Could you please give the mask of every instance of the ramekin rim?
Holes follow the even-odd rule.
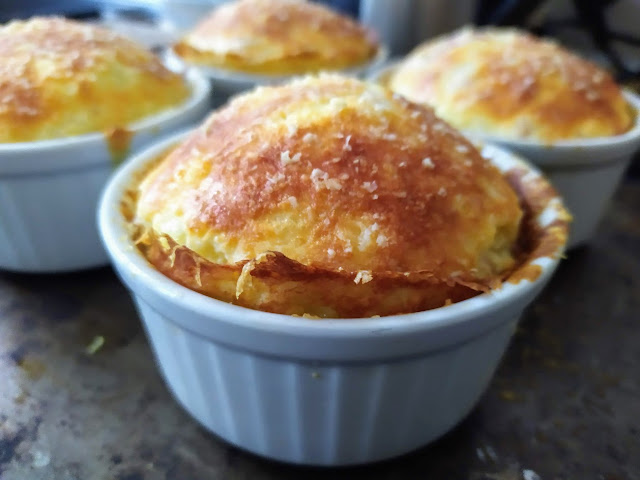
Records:
[[[348,336],[366,331],[373,332],[388,329],[400,329],[404,332],[432,329],[462,323],[488,312],[497,310],[521,297],[525,297],[541,283],[546,283],[559,262],[561,251],[554,252],[541,267],[541,273],[534,281],[522,280],[515,284],[505,281],[500,288],[445,307],[420,312],[372,318],[326,319],[308,319],[281,314],[259,311],[235,305],[203,295],[179,284],[156,270],[130,242],[123,240],[129,238],[124,219],[119,211],[119,199],[129,183],[132,174],[140,169],[142,165],[185,137],[189,133],[183,131],[155,144],[131,158],[127,163],[119,167],[103,191],[99,202],[98,217],[99,230],[106,248],[116,266],[126,269],[137,282],[141,282],[163,298],[185,310],[209,317],[215,312],[215,317],[230,323],[258,330],[282,331],[313,334],[320,332],[331,335]],[[516,155],[492,144],[493,150],[529,167],[530,172],[540,175],[539,171]]]
[[[220,81],[231,82],[244,85],[253,85],[268,84],[308,75],[303,72],[290,74],[279,74],[271,75],[246,73],[238,71],[228,70],[189,63],[176,54],[171,46],[165,50],[164,54],[168,64],[196,69],[204,76],[213,81]],[[325,69],[320,71],[355,75],[367,73],[370,69],[375,69],[382,65],[387,61],[389,54],[389,48],[385,45],[381,43],[375,56],[361,64],[336,70]]]
[[[179,105],[164,110],[126,126],[120,127],[134,135],[160,127],[164,123],[170,121],[179,116],[186,113],[195,108],[208,97],[211,91],[210,82],[196,69],[190,68],[181,73],[187,80],[192,90],[191,94],[186,101]],[[0,156],[8,155],[26,152],[49,151],[53,149],[87,146],[104,141],[106,132],[98,131],[72,136],[24,142],[0,143]]]

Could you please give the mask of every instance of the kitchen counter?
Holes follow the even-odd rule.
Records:
[[[570,252],[547,289],[526,313],[492,383],[476,408],[458,427],[436,443],[401,458],[369,466],[344,469],[309,469],[273,463],[231,447],[199,427],[174,401],[161,380],[131,300],[110,268],[65,275],[20,275],[0,272],[0,480],[76,480],[235,479],[361,478],[374,479],[409,478],[489,480],[584,479],[619,480],[640,478],[640,182],[628,180],[620,189],[592,245]]]

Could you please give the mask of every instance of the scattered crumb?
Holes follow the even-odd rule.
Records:
[[[350,146],[351,135],[348,135],[345,140],[344,147],[343,145],[343,150],[347,151],[351,151],[352,149],[351,144]]]
[[[373,182],[363,182],[362,187],[362,188],[370,193],[374,192],[377,188],[377,184],[374,180]]]
[[[289,150],[285,150],[287,151],[281,152],[280,159],[282,164],[285,165],[292,163],[294,163],[300,161],[301,155],[299,152],[295,154],[291,158]]]
[[[329,178],[328,173],[316,168],[312,170],[311,176],[311,180],[313,183],[316,190],[324,189],[331,190],[342,190],[342,185],[338,179],[333,178]]]
[[[354,283],[359,284],[357,283],[365,284],[369,282],[373,279],[373,277],[370,271],[365,270],[361,270],[359,271],[358,271],[356,276],[354,279]]]
[[[310,133],[307,133],[303,136],[302,141],[306,143],[309,143],[317,139],[317,135],[313,133],[309,132]]]
[[[377,245],[381,247],[385,247],[389,245],[388,239],[384,234],[380,233],[377,237],[376,242]]]
[[[427,167],[425,168],[433,169],[435,166],[431,158],[427,157],[422,160],[422,166]]]
[[[298,130],[298,126],[296,124],[290,123],[286,123],[287,127],[288,133],[292,136],[296,134]]]
[[[267,182],[270,184],[276,184],[285,179],[285,175],[281,172],[276,172],[273,176],[267,175]]]
[[[105,340],[103,336],[99,335],[94,337],[90,344],[86,346],[85,352],[89,355],[93,355],[97,353],[103,346],[105,342]]]

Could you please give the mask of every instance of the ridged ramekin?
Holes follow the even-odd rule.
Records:
[[[466,132],[468,136],[502,146],[521,155],[538,166],[562,196],[565,204],[573,216],[568,248],[579,246],[588,243],[592,237],[625,171],[634,155],[640,147],[640,97],[627,90],[623,92],[630,106],[635,112],[635,122],[632,128],[625,133],[617,136],[559,141],[549,144],[531,140],[514,140],[477,132]],[[372,73],[369,78],[381,84],[386,84],[396,65],[395,63],[383,67]]]
[[[297,76],[304,75],[304,73],[287,75],[266,75],[250,74],[217,68],[198,65],[191,65],[176,54],[170,48],[165,51],[165,61],[172,69],[177,70],[187,68],[195,68],[211,81],[214,91],[214,98],[220,103],[230,96],[261,85],[274,85],[283,83]],[[388,50],[385,46],[381,46],[373,58],[363,64],[339,70],[340,73],[361,78],[368,76],[372,72],[378,70],[386,61],[388,57]]]
[[[111,134],[93,133],[66,138],[20,143],[0,144],[0,268],[12,271],[40,273],[70,271],[108,264],[108,258],[100,241],[95,223],[95,212],[100,192],[115,166],[129,152],[135,152],[152,141],[201,120],[209,110],[210,83],[197,72],[191,71],[186,76],[192,88],[192,95],[185,103]]]
[[[105,246],[122,281],[130,289],[164,379],[178,402],[201,424],[231,444],[265,457],[292,463],[329,466],[359,464],[393,457],[420,447],[445,433],[466,416],[485,390],[517,324],[520,314],[548,281],[556,267],[566,239],[566,213],[559,198],[538,171],[498,148],[487,146],[484,151],[503,171],[517,172],[526,184],[550,193],[535,220],[548,234],[559,233],[561,240],[548,252],[535,258],[526,268],[537,269],[538,275],[528,280],[506,282],[502,288],[446,307],[418,313],[377,318],[316,320],[262,312],[225,303],[187,289],[155,270],[134,245],[120,204],[138,171],[180,139],[176,137],[146,150],[120,169],[107,186],[99,204],[98,221]]]

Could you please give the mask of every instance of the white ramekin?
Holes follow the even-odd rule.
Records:
[[[101,132],[65,138],[23,143],[0,144],[0,268],[12,271],[41,273],[70,271],[108,264],[108,258],[101,244],[95,224],[95,212],[100,192],[114,168],[116,158],[110,150],[108,137]],[[130,140],[128,151],[135,152],[155,139],[201,120],[209,110],[210,83],[197,72],[193,71],[186,74],[192,89],[192,95],[184,104],[129,126],[124,133]]]
[[[219,103],[230,96],[260,85],[274,85],[284,83],[299,75],[261,75],[236,72],[219,68],[189,65],[189,68],[196,68],[207,78],[212,82],[215,97]],[[349,68],[339,70],[340,73],[361,78],[368,76],[372,72],[377,70],[386,62],[388,55],[388,49],[382,45],[374,58],[364,64]],[[165,51],[165,61],[173,70],[185,69],[188,64],[170,48]]]
[[[541,273],[535,280],[504,284],[502,288],[447,307],[418,313],[377,318],[315,320],[256,311],[215,300],[179,285],[153,268],[134,245],[120,208],[122,199],[136,173],[182,137],[175,137],[150,148],[122,167],[107,185],[99,204],[98,221],[102,238],[120,277],[131,291],[165,381],[179,403],[201,424],[228,442],[262,456],[291,463],[333,466],[372,462],[409,452],[441,436],[468,414],[486,388],[523,311],[545,285],[556,268],[562,249],[534,260]],[[487,145],[484,154],[503,170],[519,169],[528,182],[542,182],[539,172],[503,150]],[[536,220],[545,227],[565,216],[560,198],[553,197]]]
[[[563,197],[565,204],[573,216],[568,249],[589,243],[625,171],[634,155],[640,147],[640,97],[629,91],[624,91],[625,97],[635,112],[635,124],[629,131],[621,135],[588,139],[565,140],[547,144],[530,140],[513,140],[474,131],[466,132],[468,136],[502,146],[519,154],[539,167]],[[372,80],[385,85],[397,65],[397,61],[381,67],[368,77]]]
[[[469,135],[504,147],[518,153],[538,166],[562,196],[565,204],[573,216],[568,248],[576,247],[588,243],[593,235],[631,160],[640,147],[640,97],[629,91],[624,91],[625,97],[635,112],[635,122],[633,127],[625,133],[617,136],[575,140],[566,140],[548,144],[532,141],[512,140],[469,132]]]

